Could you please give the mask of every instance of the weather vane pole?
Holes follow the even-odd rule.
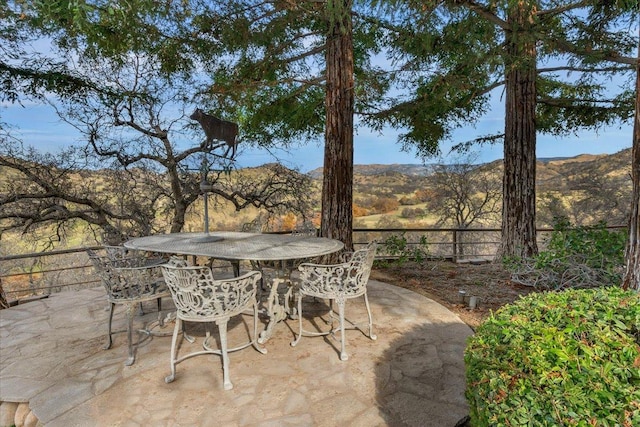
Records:
[[[209,231],[209,214],[208,203],[209,193],[213,188],[213,184],[208,183],[208,173],[210,172],[209,163],[206,156],[206,153],[202,153],[202,161],[200,169],[201,176],[200,189],[203,193],[204,201],[204,236],[193,238],[191,241],[201,243],[214,242],[224,240],[224,237],[211,235]]]

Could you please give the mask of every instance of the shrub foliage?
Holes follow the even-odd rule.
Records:
[[[480,326],[469,342],[465,354],[467,385],[466,397],[470,405],[472,426],[640,426],[640,294],[615,287],[531,294],[501,309]]]
[[[568,288],[586,288],[603,286],[613,283],[621,283],[624,270],[624,253],[627,236],[626,230],[610,231],[604,222],[589,226],[572,227],[569,221],[565,218],[556,218],[553,231],[545,246],[545,250],[540,252],[536,258],[505,260],[506,267],[512,272],[512,281],[542,290],[558,290]]]
[[[382,243],[379,251],[383,257],[387,256],[392,258],[377,261],[377,265],[382,267],[392,265],[402,265],[409,261],[420,263],[424,261],[428,256],[428,244],[426,240],[426,236],[420,236],[419,242],[411,244],[408,240],[405,233],[393,234],[387,237]]]
[[[602,268],[606,270],[611,270],[620,265],[624,264],[624,250],[628,234],[626,230],[612,231],[608,230],[606,222],[600,222],[594,225],[573,227],[566,217],[558,217],[554,223],[553,231],[544,251],[539,254],[536,260],[538,267],[543,268],[554,260],[581,254],[584,258],[586,265],[593,268]]]

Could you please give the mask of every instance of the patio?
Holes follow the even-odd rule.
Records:
[[[472,332],[457,316],[433,301],[407,290],[372,280],[369,284],[369,295],[378,341],[372,341],[358,331],[347,331],[347,342],[350,358],[346,363],[339,360],[337,341],[306,337],[295,347],[291,347],[293,319],[279,324],[273,337],[265,345],[269,352],[264,355],[250,348],[229,355],[233,390],[223,391],[221,362],[218,356],[200,356],[178,364],[175,382],[166,385],[164,378],[169,372],[170,337],[152,337],[139,346],[135,365],[126,368],[126,335],[116,334],[112,350],[102,350],[105,339],[106,299],[102,287],[75,292],[67,292],[0,311],[0,425],[18,418],[34,424],[36,417],[44,426],[151,426],[162,425],[287,426],[452,426],[469,412],[464,397],[465,388],[463,354],[467,338]],[[347,302],[347,318],[366,319],[364,303],[359,299]],[[123,311],[119,309],[114,317],[114,329],[121,330],[125,324]],[[236,332],[245,333],[241,325],[230,324],[230,341]],[[139,326],[155,317],[152,312],[136,319]],[[194,346],[200,346],[203,338],[199,336]],[[165,330],[172,331],[172,323]]]

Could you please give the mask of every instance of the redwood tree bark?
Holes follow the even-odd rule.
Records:
[[[9,308],[9,304],[7,300],[2,286],[2,282],[0,280],[0,309],[2,309]]]
[[[326,57],[326,94],[325,101],[326,115],[323,186],[322,197],[321,236],[341,240],[347,249],[353,249],[352,233],[353,167],[353,131],[354,95],[352,21],[351,16],[352,0],[330,0],[327,4],[330,26],[327,38]]]
[[[636,64],[636,95],[632,150],[632,200],[631,213],[629,223],[629,238],[626,251],[626,272],[624,277],[622,286],[626,289],[634,289],[640,292],[640,43],[639,41],[638,52],[638,61]]]
[[[522,31],[506,31],[507,60],[506,65],[506,101],[505,124],[502,225],[502,235],[499,255],[503,257],[528,257],[537,254],[535,194],[536,172],[536,129],[535,125],[536,93],[536,58],[535,41],[527,38],[527,31],[530,11],[525,10],[520,7],[515,8],[510,17],[512,28],[518,28]]]

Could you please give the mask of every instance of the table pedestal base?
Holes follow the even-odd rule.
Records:
[[[294,288],[291,280],[287,277],[276,277],[271,280],[269,294],[266,301],[266,313],[269,318],[268,323],[264,331],[261,332],[257,342],[263,344],[272,337],[276,324],[290,317],[296,319],[296,305],[294,300]],[[281,284],[286,284],[286,290],[281,294],[279,290]]]

